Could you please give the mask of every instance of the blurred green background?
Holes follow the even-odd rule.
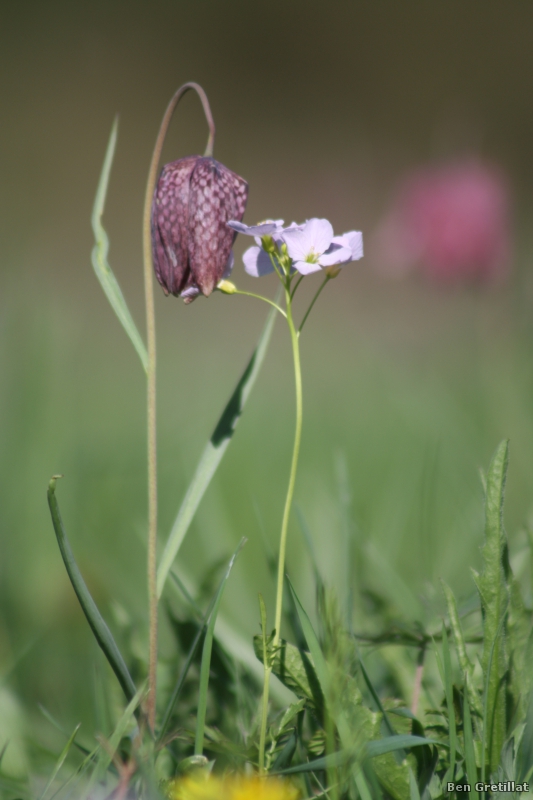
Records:
[[[177,86],[190,79],[202,83],[209,96],[218,130],[215,156],[250,182],[248,224],[269,216],[301,221],[314,215],[330,218],[336,230],[363,229],[366,259],[345,269],[320,300],[303,336],[305,427],[296,499],[309,525],[326,579],[344,592],[346,506],[360,575],[391,601],[399,617],[427,619],[445,609],[438,579],[443,576],[462,597],[472,592],[469,566],[479,567],[482,532],[482,493],[478,473],[502,437],[512,438],[506,519],[513,547],[521,548],[533,505],[533,325],[532,240],[533,6],[489,0],[419,2],[228,1],[30,2],[3,5],[0,15],[0,92],[2,100],[0,167],[0,586],[0,701],[11,737],[17,725],[52,736],[36,707],[42,703],[69,728],[81,719],[92,730],[92,676],[96,650],[61,563],[46,505],[46,483],[54,472],[66,475],[57,490],[76,557],[96,598],[112,622],[114,602],[145,620],[145,436],[143,375],[136,356],[102,294],[90,264],[90,211],[112,121],[118,112],[121,126],[104,221],[111,239],[110,260],[141,330],[143,325],[141,222],[144,188],[151,150],[164,108]],[[371,238],[400,176],[420,164],[473,154],[503,167],[512,186],[514,254],[511,281],[501,287],[440,287],[419,280],[391,281],[381,276]],[[182,571],[198,579],[245,534],[249,539],[224,598],[224,619],[249,639],[258,627],[257,591],[262,591],[273,611],[273,586],[267,572],[260,530],[276,548],[293,433],[293,387],[288,335],[278,322],[270,353],[230,449],[179,554]],[[158,292],[160,533],[165,537],[206,440],[256,341],[266,312],[254,300],[217,295],[187,306]],[[191,94],[182,101],[165,148],[165,161],[203,150],[206,134],[199,101]],[[307,603],[313,602],[310,566],[295,519],[289,549],[289,567]],[[246,243],[238,241],[234,277],[240,288],[257,289],[239,259]],[[275,280],[270,276],[260,286],[273,295]],[[317,279],[310,278],[303,294],[310,296]]]

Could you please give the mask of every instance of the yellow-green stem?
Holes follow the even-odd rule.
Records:
[[[149,657],[148,692],[146,711],[149,725],[153,732],[155,724],[157,687],[156,683],[158,628],[158,608],[156,578],[157,570],[157,456],[156,433],[156,343],[152,253],[151,248],[151,206],[157,178],[157,171],[165,138],[174,111],[180,99],[187,91],[194,89],[200,97],[208,123],[210,132],[205,155],[212,156],[215,130],[207,98],[202,88],[197,83],[187,83],[179,88],[168,105],[162,121],[152,156],[146,189],[143,219],[143,251],[148,363],[147,374],[147,447],[148,479],[148,528],[147,559],[149,614]]]
[[[280,314],[286,318],[286,314],[280,306],[275,302],[267,298],[257,294],[241,290],[236,290],[232,293],[240,295],[246,296],[261,300],[265,302],[275,308]]]
[[[287,280],[285,289],[286,297],[286,314],[291,338],[295,377],[296,411],[296,421],[293,451],[289,481],[282,522],[278,564],[276,601],[275,624],[275,632],[273,642],[273,648],[279,646],[282,611],[286,552],[288,528],[296,477],[302,429],[302,385],[298,333],[294,325],[292,313],[292,300],[290,292],[290,284]]]
[[[266,733],[268,717],[269,689],[271,668],[265,665],[264,670],[264,678],[262,702],[261,721],[259,751],[259,770],[260,774],[263,774],[265,769],[265,755]]]
[[[269,657],[267,642],[267,618],[266,609],[262,595],[260,593],[259,598],[261,617],[262,645],[264,672],[263,694],[262,699],[261,720],[259,750],[259,771],[262,775],[265,770],[265,756],[266,734],[268,715],[269,685],[270,681],[271,665]]]

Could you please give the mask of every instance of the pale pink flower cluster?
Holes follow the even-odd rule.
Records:
[[[261,277],[274,271],[272,259],[262,246],[262,237],[269,235],[280,249],[284,244],[292,263],[292,268],[303,276],[335,266],[340,267],[345,264],[360,259],[363,255],[362,232],[352,231],[335,237],[330,221],[323,219],[313,218],[302,224],[292,223],[289,227],[283,228],[283,220],[269,220],[256,226],[248,226],[238,221],[231,221],[226,224],[236,232],[255,237],[256,245],[250,248],[244,253],[243,258],[246,272],[255,277]]]

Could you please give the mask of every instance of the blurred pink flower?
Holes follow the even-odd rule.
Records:
[[[400,186],[391,209],[377,230],[377,256],[384,270],[391,274],[404,274],[416,267],[431,278],[443,282],[488,282],[502,280],[508,273],[511,250],[509,199],[507,183],[498,169],[473,161],[464,161],[438,167],[430,167],[419,170],[407,177]]]

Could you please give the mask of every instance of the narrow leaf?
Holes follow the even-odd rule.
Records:
[[[224,409],[209,441],[204,450],[175,520],[163,552],[157,575],[157,594],[161,597],[168,574],[175,559],[197,509],[216,471],[233,436],[235,429],[264,360],[275,320],[276,310],[272,309],[269,314],[257,345],[233,393]]]
[[[55,779],[66,759],[80,727],[82,723],[79,723],[71,734],[56,763],[49,779],[43,791],[39,797],[39,800],[42,800],[47,794]]]
[[[48,494],[48,499],[53,525],[62,557],[73,588],[77,596],[83,611],[97,641],[115,674],[128,701],[134,697],[136,688],[114,639],[106,623],[102,617],[85,583],[77,565],[64,528],[55,492],[56,479],[62,476],[54,476],[49,483]]]
[[[475,787],[478,779],[475,754],[472,727],[470,710],[467,696],[465,694],[463,716],[465,759],[466,765],[466,774],[468,782],[471,786],[470,796],[471,800],[479,800],[479,796]]]
[[[315,670],[324,696],[327,697],[329,693],[329,677],[327,664],[317,637],[309,618],[291,583],[289,582],[290,587],[296,606],[301,625],[313,660]]]
[[[485,541],[482,549],[483,569],[481,576],[476,576],[476,582],[480,595],[483,611],[483,633],[484,641],[482,663],[484,678],[488,685],[486,700],[486,712],[487,726],[486,737],[489,760],[489,774],[499,765],[501,751],[506,735],[506,688],[508,669],[508,659],[505,640],[506,634],[505,621],[508,609],[509,595],[506,571],[508,565],[506,552],[507,544],[503,521],[503,506],[508,457],[508,441],[503,441],[498,447],[490,465],[487,480],[485,512]]]
[[[367,757],[372,758],[390,752],[429,745],[448,746],[437,740],[424,737],[407,734],[401,734],[384,738],[369,742],[366,746],[366,753]]]
[[[118,748],[122,739],[126,734],[131,724],[133,717],[146,693],[146,683],[144,683],[129,702],[111,736],[107,741],[105,748],[101,746],[101,754],[97,769],[95,770],[98,780],[102,780],[111,763],[112,759]]]
[[[109,240],[101,221],[104,210],[110,172],[117,138],[118,120],[116,119],[113,125],[96,194],[92,215],[92,224],[95,240],[95,245],[92,251],[91,258],[95,272],[107,298],[129,337],[141,360],[145,373],[148,369],[148,357],[145,345],[134,322],[116,278],[108,262]]]
[[[458,660],[461,671],[466,677],[466,684],[469,696],[469,701],[472,707],[477,714],[482,715],[482,708],[479,696],[474,683],[474,666],[468,657],[466,650],[466,645],[459,614],[455,597],[451,589],[442,579],[441,583],[445,594],[450,624],[453,633]]]
[[[195,742],[195,755],[203,755],[205,723],[205,718],[207,706],[207,697],[214,630],[217,616],[224,589],[236,559],[247,539],[243,538],[237,547],[228,565],[228,567],[219,587],[209,621],[204,641],[200,673],[196,735]]]
[[[453,686],[451,662],[448,639],[445,626],[443,624],[442,631],[443,669],[444,673],[445,693],[448,713],[449,735],[450,753],[449,776],[450,781],[454,780],[457,741],[456,730],[455,710],[453,700]]]
[[[416,779],[411,769],[409,769],[409,776],[410,796],[410,800],[420,800],[420,795]]]
[[[283,770],[278,774],[296,774],[302,772],[325,770],[329,767],[338,767],[346,764],[357,756],[363,756],[367,758],[374,758],[391,752],[429,745],[437,745],[444,746],[442,742],[424,737],[406,734],[387,737],[367,743],[358,754],[345,750],[335,752],[306,763]]]
[[[213,596],[206,611],[201,620],[201,622],[195,637],[191,645],[186,659],[179,674],[178,680],[171,696],[164,715],[158,739],[158,745],[162,740],[168,728],[174,709],[179,698],[189,670],[197,650],[199,644],[207,629],[208,622],[212,612],[220,590],[221,583]],[[181,582],[179,581],[180,590],[186,592],[186,596],[196,609],[196,604]],[[170,575],[178,580],[172,571]]]

